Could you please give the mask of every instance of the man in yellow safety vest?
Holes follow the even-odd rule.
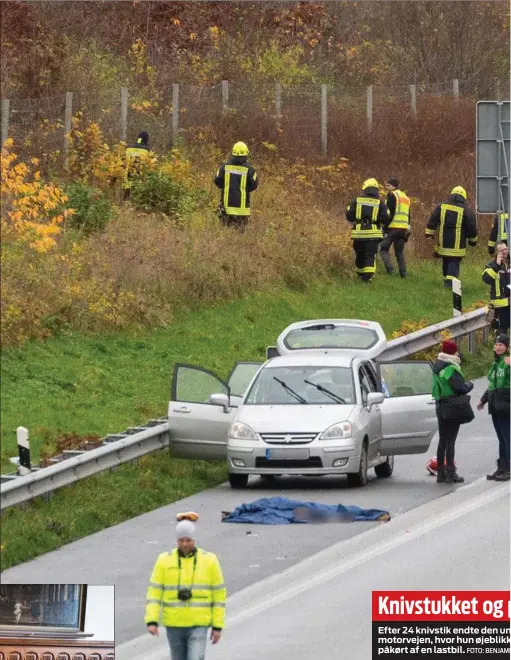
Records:
[[[390,177],[387,182],[386,187],[388,194],[386,201],[387,206],[391,219],[383,240],[380,244],[380,254],[385,266],[387,273],[392,274],[394,269],[390,258],[389,251],[393,244],[400,276],[404,279],[407,275],[407,270],[404,255],[405,244],[408,240],[410,233],[410,198],[403,191],[399,189],[399,181],[394,177]]]
[[[125,154],[125,168],[124,191],[124,199],[128,199],[130,195],[133,182],[140,174],[141,166],[144,159],[148,158],[150,152],[149,143],[149,134],[145,131],[141,131],[138,136],[136,143],[127,147]]]

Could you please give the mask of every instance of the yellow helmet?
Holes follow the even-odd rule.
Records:
[[[452,189],[451,194],[452,195],[458,195],[462,196],[466,201],[467,199],[467,193],[465,189],[461,186],[457,186]]]
[[[373,187],[379,188],[379,186],[378,181],[374,178],[370,178],[365,181],[364,182],[362,186],[362,190],[364,190],[368,188]]]
[[[248,156],[249,154],[249,150],[246,144],[245,143],[240,141],[233,145],[232,154],[234,156]]]

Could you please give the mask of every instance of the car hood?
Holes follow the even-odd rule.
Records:
[[[295,405],[250,405],[242,406],[237,417],[237,421],[247,424],[257,433],[302,432],[321,432],[337,422],[348,420],[356,406],[352,404],[346,405],[337,404],[329,405]]]

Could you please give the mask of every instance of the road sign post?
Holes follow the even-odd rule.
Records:
[[[485,214],[509,213],[511,206],[511,163],[510,140],[510,101],[479,101],[476,106],[476,209],[478,213]]]

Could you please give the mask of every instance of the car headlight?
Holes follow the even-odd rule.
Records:
[[[243,440],[250,440],[257,441],[257,437],[253,430],[247,425],[239,422],[236,422],[231,425],[229,433],[229,437],[234,439]]]
[[[330,427],[320,436],[320,440],[335,440],[348,438],[352,438],[352,427],[350,423],[345,421],[334,424]]]

